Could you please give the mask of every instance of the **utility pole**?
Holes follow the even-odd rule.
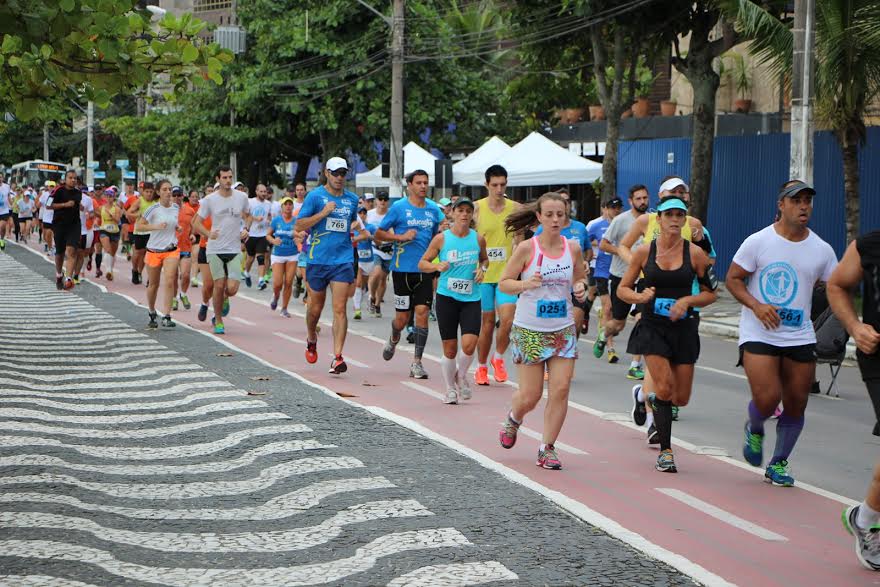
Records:
[[[45,123],[43,127],[43,161],[49,161],[49,128],[48,123]]]
[[[812,118],[813,94],[815,19],[815,0],[795,0],[795,16],[793,32],[793,64],[791,120],[790,178],[812,183],[813,179],[813,123]]]
[[[391,49],[392,63],[391,108],[390,122],[391,130],[389,165],[390,184],[389,195],[392,199],[400,197],[403,193],[401,179],[403,175],[403,122],[404,40],[404,27],[405,19],[404,0],[393,0],[392,31],[392,44]]]
[[[139,150],[137,160],[137,182],[142,182],[146,180],[145,173],[143,153]],[[145,115],[145,99],[143,95],[139,94],[136,100],[137,106],[137,117],[142,119]]]
[[[94,170],[92,167],[92,162],[94,158],[93,139],[94,111],[94,104],[92,101],[88,101],[87,106],[87,137],[86,170],[85,175],[86,181],[86,185],[92,185],[94,180]]]

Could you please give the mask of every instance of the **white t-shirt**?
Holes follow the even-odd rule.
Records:
[[[837,264],[837,258],[831,246],[811,231],[805,240],[798,242],[789,241],[778,234],[773,225],[749,236],[742,244],[732,261],[751,274],[746,288],[758,301],[778,307],[783,323],[773,331],[766,329],[750,309],[742,307],[738,343],[757,342],[783,347],[806,345],[816,343],[816,337],[810,317],[813,289],[816,282],[828,280]]]
[[[9,197],[11,189],[9,185],[5,183],[0,182],[0,215],[10,214],[10,206]]]
[[[241,252],[241,242],[240,237],[243,226],[242,215],[248,211],[249,205],[247,194],[233,189],[231,195],[227,197],[222,196],[219,192],[215,192],[202,199],[198,214],[201,219],[212,218],[212,226],[211,231],[219,231],[218,239],[211,239],[207,240],[206,254],[237,254]]]
[[[54,210],[48,208],[48,201],[51,195],[51,192],[47,190],[42,192],[39,199],[40,205],[39,218],[45,223],[52,224],[54,217]]]
[[[271,201],[270,220],[271,223],[271,219],[281,215],[281,205],[280,201]]]
[[[379,214],[377,209],[375,208],[367,211],[367,223],[378,227],[380,223],[387,213],[385,214]],[[381,259],[386,260],[390,260],[392,256],[392,252],[383,252],[378,249],[374,242],[373,249],[373,253]]]
[[[249,212],[253,218],[249,233],[249,237],[256,238],[267,236],[271,216],[272,202],[268,200],[261,201],[257,198],[249,199]]]
[[[87,224],[87,217],[94,212],[94,203],[93,198],[83,193],[82,197],[80,213],[81,235],[85,235],[88,233]]]
[[[144,213],[143,217],[147,223],[155,225],[165,223],[167,228],[161,230],[149,231],[149,239],[147,243],[147,248],[156,251],[163,251],[177,245],[177,230],[179,219],[179,208],[175,203],[166,208],[160,204],[154,204]]]

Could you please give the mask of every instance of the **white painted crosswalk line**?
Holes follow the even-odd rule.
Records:
[[[142,387],[167,384],[177,380],[210,379],[220,380],[215,374],[204,371],[193,371],[189,372],[182,372],[133,381],[115,381],[105,382],[101,381],[77,383],[70,383],[70,377],[58,381],[69,381],[63,385],[63,389],[86,389],[90,390],[103,389],[114,389]],[[58,383],[33,383],[17,378],[13,379],[0,377],[0,385],[8,389],[17,388],[40,391],[49,391],[60,388]],[[65,376],[50,376],[54,378]]]
[[[117,411],[122,412],[160,409],[164,409],[186,405],[196,402],[210,399],[238,397],[247,397],[246,392],[234,390],[220,391],[204,392],[191,394],[179,399],[155,402],[128,402],[112,404],[91,404],[55,401],[39,398],[0,398],[0,403],[26,403],[54,409],[79,412]]]
[[[19,587],[98,587],[97,585],[69,579],[42,575],[0,575],[0,585],[7,585]]]
[[[89,373],[104,372],[108,371],[119,372],[121,368],[119,363],[77,364],[71,364],[61,365],[49,363],[46,357],[41,357],[33,362],[39,362],[38,371],[42,373],[60,371],[67,373],[74,373],[82,371]],[[161,371],[194,369],[201,368],[183,357],[162,357],[162,364],[157,364],[156,359],[151,356],[150,358],[137,359],[124,362],[128,369],[133,369],[145,365],[150,365],[150,369],[157,373]],[[0,367],[20,371],[37,370],[34,366],[20,360],[0,360]],[[125,376],[124,370],[120,375]]]
[[[178,384],[160,389],[153,389],[141,391],[107,392],[74,392],[70,393],[45,391],[25,390],[4,390],[4,397],[11,398],[39,398],[91,400],[112,400],[129,401],[133,399],[174,396],[182,396],[188,392],[202,390],[212,390],[245,395],[244,391],[235,389],[231,383],[219,379],[215,381],[196,381],[188,383]],[[26,400],[15,400],[20,402]]]
[[[30,418],[39,420],[85,424],[120,424],[145,422],[194,417],[221,411],[235,411],[245,409],[255,409],[267,407],[265,403],[260,401],[242,401],[238,402],[227,402],[208,405],[185,411],[170,412],[147,414],[134,414],[107,416],[69,416],[33,410],[10,408],[0,408],[0,418]]]
[[[482,562],[456,563],[452,564],[426,566],[400,576],[388,583],[388,587],[463,587],[503,581],[515,581],[520,578],[498,561],[484,561]]]
[[[340,535],[346,526],[376,520],[394,518],[423,517],[435,515],[415,500],[384,500],[364,503],[348,507],[315,526],[262,532],[208,533],[180,533],[129,531],[103,526],[84,518],[32,512],[0,512],[0,527],[11,528],[47,528],[86,531],[103,540],[166,552],[280,552],[301,550],[327,543]]]

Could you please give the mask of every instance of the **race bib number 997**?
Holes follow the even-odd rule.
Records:
[[[455,278],[450,278],[447,282],[447,287],[451,292],[466,295],[472,294],[473,290],[474,281],[469,279]]]

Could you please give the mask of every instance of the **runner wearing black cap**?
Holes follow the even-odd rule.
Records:
[[[837,263],[833,249],[807,227],[811,215],[814,189],[803,181],[795,180],[785,183],[780,190],[777,205],[780,215],[775,223],[747,238],[739,248],[727,273],[726,284],[731,294],[743,305],[739,329],[740,363],[745,369],[752,395],[745,427],[744,459],[751,465],[761,467],[763,458],[764,423],[773,413],[781,398],[784,410],[777,422],[777,435],[774,453],[765,471],[765,480],[775,485],[792,486],[795,481],[788,471],[788,459],[804,426],[804,413],[814,378],[816,362],[814,329],[810,318],[813,288],[817,282],[828,280]]]

